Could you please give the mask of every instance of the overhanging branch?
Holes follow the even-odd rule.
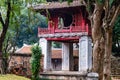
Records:
[[[120,13],[120,5],[117,6],[119,7],[117,7],[115,12],[113,16],[109,25],[110,26],[114,26],[115,21],[118,16]]]

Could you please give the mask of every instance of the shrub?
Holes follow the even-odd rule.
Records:
[[[32,80],[39,80],[39,76],[40,66],[40,60],[42,56],[41,52],[41,48],[37,45],[35,47],[34,45],[31,49],[32,53],[31,60],[31,68],[32,76]]]

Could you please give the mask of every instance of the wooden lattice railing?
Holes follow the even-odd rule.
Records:
[[[91,31],[87,23],[86,25],[84,24],[83,24],[80,26],[70,26],[67,28],[58,29],[57,26],[54,26],[50,24],[48,24],[48,28],[40,28],[39,26],[38,31],[38,33],[39,35],[44,34],[48,34],[61,33],[66,33],[79,32],[86,32],[91,33]]]

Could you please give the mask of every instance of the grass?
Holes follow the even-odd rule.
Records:
[[[30,80],[30,79],[23,77],[11,74],[7,74],[5,75],[0,75],[0,80]]]

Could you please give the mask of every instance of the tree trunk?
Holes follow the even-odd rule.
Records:
[[[2,43],[0,38],[0,73],[2,73]]]
[[[2,62],[2,66],[3,74],[7,74],[8,72],[8,59],[7,58],[3,58]]]
[[[92,68],[93,72],[97,72],[99,75],[99,80],[102,80],[103,78],[103,67],[104,53],[104,43],[105,45],[104,40],[105,40],[104,37],[104,30],[102,28],[102,23],[101,25],[102,22],[101,17],[103,10],[103,6],[101,5],[97,5],[99,4],[95,5],[95,9],[93,15],[94,13],[93,18],[93,24],[91,25],[92,27],[92,31],[93,45],[94,45],[93,48],[93,70]]]
[[[2,47],[4,40],[3,38],[5,37],[5,35],[3,36],[3,34],[1,38],[0,36],[0,73],[3,74],[4,73],[3,64],[3,56]]]
[[[2,64],[3,60],[3,54],[2,49],[5,38],[9,25],[9,20],[10,22],[9,18],[10,20],[11,7],[11,0],[8,0],[6,1],[7,5],[6,3],[7,7],[7,11],[5,20],[3,19],[1,13],[0,14],[0,21],[2,24],[2,28],[3,28],[2,32],[0,36],[0,58],[1,64],[0,62],[0,67],[1,71],[0,69],[1,73],[4,73],[4,65]]]
[[[3,74],[5,74],[4,69],[5,65],[4,67],[3,60],[4,62],[3,58],[4,60],[3,55],[2,48],[6,34],[8,27],[4,28],[0,37],[0,62],[1,60],[0,65],[0,72]]]
[[[105,37],[106,35],[105,46],[105,51],[104,60],[105,58],[104,63],[104,75],[103,80],[110,80],[111,76],[110,78],[111,72],[111,58],[112,44],[112,31],[114,30],[111,29],[107,31],[106,32]]]
[[[4,67],[3,62],[4,61],[3,58],[3,54],[2,49],[3,45],[6,35],[8,27],[9,24],[7,23],[3,26],[3,30],[0,37],[0,54],[1,52],[0,56],[1,55],[0,59],[1,61],[0,66],[1,64],[0,68],[1,66],[1,73],[4,74],[5,73],[4,70],[5,65]]]

